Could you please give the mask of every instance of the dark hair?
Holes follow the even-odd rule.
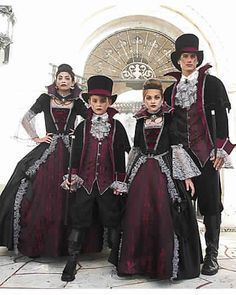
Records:
[[[160,90],[161,94],[162,95],[163,95],[163,91],[162,84],[158,79],[151,78],[151,79],[146,80],[143,85],[143,98],[144,98],[148,89],[155,89]]]
[[[75,75],[71,66],[67,64],[61,64],[60,66],[59,64],[56,74],[56,79],[58,75],[62,72],[66,72],[71,75],[73,82],[75,79]]]

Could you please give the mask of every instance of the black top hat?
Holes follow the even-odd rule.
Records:
[[[200,66],[203,60],[203,51],[199,51],[198,49],[199,45],[199,41],[198,37],[193,34],[183,34],[176,39],[175,46],[175,51],[171,55],[171,59],[173,64],[177,69],[181,71],[181,68],[179,64],[178,65],[178,61],[182,53],[194,53],[196,54],[198,59],[198,63],[197,66]]]
[[[113,95],[112,94],[113,81],[108,77],[101,75],[95,75],[97,76],[92,76],[88,79],[87,83],[88,87],[88,92],[86,93],[82,93],[82,96],[85,101],[88,102],[88,100],[91,95],[95,95],[107,97],[111,98],[112,102],[112,104],[114,103],[117,97],[117,94]]]

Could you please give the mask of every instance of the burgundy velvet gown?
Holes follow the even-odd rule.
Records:
[[[188,200],[186,208],[183,212],[183,218],[173,213],[173,205],[180,196],[176,183],[171,176],[170,161],[169,152],[159,153],[157,146],[162,144],[162,140],[167,138],[165,131],[167,126],[156,128],[145,128],[143,124],[139,122],[136,126],[135,147],[139,149],[132,161],[128,179],[129,189],[123,225],[123,232],[118,271],[118,275],[143,275],[159,279],[167,279],[190,278],[198,276],[200,271],[200,263],[201,257],[200,242],[196,220],[190,199]],[[189,224],[189,229],[183,229],[181,222]],[[182,197],[185,193],[182,185],[183,190]],[[185,201],[189,197],[186,194]],[[141,151],[141,146],[145,146]]]
[[[32,186],[33,199],[23,198],[20,211],[21,218],[20,225],[19,243],[18,247],[21,253],[27,256],[48,256],[53,257],[67,255],[67,251],[68,247],[67,242],[68,231],[69,227],[64,225],[66,197],[73,198],[73,193],[66,196],[66,192],[60,187],[63,177],[67,170],[69,153],[67,148],[64,143],[62,138],[58,138],[57,144],[54,152],[50,154],[45,163],[43,163],[35,176]],[[102,238],[103,230],[101,224],[93,224],[87,234],[83,247],[83,252],[99,252],[102,248]],[[69,109],[52,109],[52,114],[57,125],[59,132],[63,132],[66,124],[69,113]],[[68,216],[68,221],[70,224],[70,216]]]
[[[63,180],[63,175],[67,174],[70,149],[70,141],[69,134],[75,127],[75,122],[78,115],[85,118],[87,114],[87,109],[81,99],[75,98],[69,108],[53,104],[51,95],[46,94],[42,94],[36,101],[26,115],[32,117],[42,112],[44,113],[46,132],[52,134],[52,140],[50,144],[44,142],[39,144],[22,159],[19,161],[13,173],[5,187],[0,197],[0,246],[6,246],[9,250],[13,250],[27,256],[49,256],[54,257],[67,255],[67,246],[68,226],[64,226],[65,205],[67,194],[60,186]],[[87,251],[97,252],[101,250],[101,244],[95,245],[88,242],[85,246]],[[102,234],[99,228],[99,233],[96,229],[92,234]],[[31,123],[31,119],[29,118],[27,122]]]
[[[58,138],[54,152],[50,154],[45,162],[41,164],[40,168],[36,174],[32,183],[32,198],[23,198],[20,211],[21,220],[20,222],[19,249],[22,254],[29,256],[43,255],[44,256],[56,256],[65,255],[67,251],[67,235],[66,228],[63,224],[64,220],[64,211],[66,198],[65,193],[60,186],[68,164],[68,151],[62,139],[63,138]],[[52,112],[54,119],[57,123],[59,132],[63,132],[69,112],[69,109],[53,109]]]

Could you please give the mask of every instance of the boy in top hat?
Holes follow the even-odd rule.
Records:
[[[122,124],[112,117],[119,112],[110,107],[115,101],[118,95],[112,95],[112,90],[113,82],[109,77],[99,75],[90,77],[87,82],[88,86],[88,92],[82,94],[83,99],[89,104],[87,119],[79,124],[74,133],[75,137],[72,152],[72,179],[71,184],[66,178],[62,185],[64,188],[76,191],[75,195],[71,199],[70,209],[71,231],[69,237],[68,246],[69,258],[61,276],[62,281],[73,281],[75,277],[77,260],[87,231],[93,222],[94,216],[98,216],[103,226],[109,228],[112,246],[111,252],[108,261],[115,265],[117,264],[120,238],[120,225],[122,210],[121,195],[127,192],[127,185],[125,182],[125,152],[129,152],[130,146],[127,134]]]
[[[181,165],[181,154],[186,151],[190,154],[201,171],[201,175],[193,179],[196,191],[195,196],[198,200],[199,209],[204,218],[205,231],[206,253],[201,272],[205,275],[213,275],[218,272],[219,266],[217,261],[221,218],[221,213],[223,209],[221,198],[221,191],[219,170],[223,167],[230,167],[231,165],[228,155],[230,154],[235,145],[231,144],[229,140],[227,109],[230,110],[231,106],[224,86],[221,80],[216,77],[209,74],[208,69],[212,67],[208,64],[198,69],[196,68],[203,63],[203,51],[199,50],[199,41],[198,37],[192,34],[182,34],[175,42],[175,51],[171,55],[172,64],[180,71],[166,74],[174,77],[177,81],[166,89],[164,94],[165,100],[175,109],[172,113],[172,121],[170,126],[172,149],[173,147],[173,159]]]

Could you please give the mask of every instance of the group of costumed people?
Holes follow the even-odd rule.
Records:
[[[101,75],[91,76],[87,82],[87,92],[82,92],[76,83],[75,75],[70,65],[63,64],[58,67],[54,83],[47,87],[48,91],[40,96],[22,119],[22,123],[29,136],[37,145],[18,164],[0,196],[0,246],[5,246],[11,251],[30,257],[48,256],[52,257],[67,256],[67,260],[61,276],[62,281],[74,281],[80,256],[84,252],[97,252],[102,250],[105,230],[110,250],[108,261],[114,265],[119,276],[127,276],[140,275],[158,279],[169,279],[174,280],[195,278],[201,274],[212,275],[218,273],[219,265],[217,259],[218,253],[222,206],[219,170],[223,167],[232,167],[229,156],[235,145],[231,144],[229,137],[227,110],[230,110],[230,103],[223,83],[216,77],[209,74],[210,64],[199,68],[203,61],[203,51],[199,50],[199,40],[194,34],[183,34],[175,41],[175,50],[171,55],[172,64],[179,70],[168,74],[175,78],[176,82],[163,90],[162,85],[157,79],[148,79],[143,86],[143,105],[135,115],[136,123],[133,146],[131,147],[127,133],[122,123],[117,118],[118,111],[112,106],[117,99],[117,95],[112,93],[113,81],[108,77]],[[206,254],[203,260],[196,214],[192,202],[196,199],[205,227]],[[40,112],[44,113],[46,133],[44,137],[38,137],[33,118]],[[78,115],[84,119],[77,125]]]

